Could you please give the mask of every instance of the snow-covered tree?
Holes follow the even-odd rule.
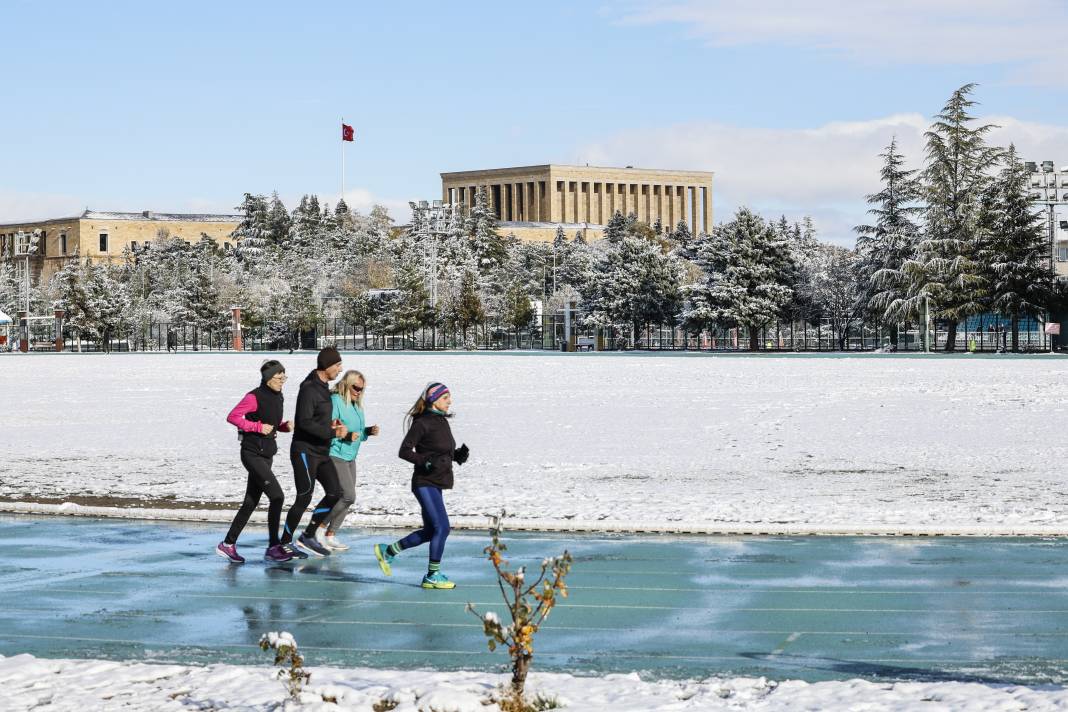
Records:
[[[982,197],[979,223],[981,232],[979,258],[985,273],[992,309],[1011,317],[1011,350],[1019,351],[1019,321],[1022,316],[1042,318],[1052,296],[1055,275],[1050,265],[1050,245],[1043,229],[1043,216],[1032,208],[1028,190],[1029,171],[1018,158],[1015,147],[1011,144],[1005,156],[1005,166],[996,179],[989,184]]]
[[[236,208],[242,213],[242,220],[232,234],[236,244],[235,252],[238,259],[253,268],[267,259],[266,252],[269,242],[268,206],[264,196],[245,193],[243,202]]]
[[[974,118],[968,110],[977,103],[969,97],[976,85],[967,84],[955,91],[926,133],[926,164],[923,174],[925,209],[925,233],[918,246],[918,258],[904,265],[910,279],[909,297],[901,302],[902,311],[912,314],[920,313],[923,302],[928,302],[947,327],[946,351],[954,351],[957,325],[960,320],[983,310],[984,282],[976,257],[980,197],[991,178],[987,173],[1000,160],[1001,149],[986,145],[986,135],[995,127],[989,124],[973,126]]]
[[[858,306],[870,315],[890,328],[892,342],[896,344],[898,322],[917,315],[902,307],[907,304],[910,280],[904,269],[905,264],[916,257],[919,228],[915,220],[924,210],[917,202],[921,194],[921,187],[916,177],[917,171],[906,169],[904,156],[899,152],[895,136],[882,154],[883,163],[880,173],[882,188],[866,197],[870,207],[867,213],[875,218],[873,224],[854,227],[858,235],[854,277],[858,291]]]
[[[484,274],[503,264],[506,257],[506,245],[498,231],[496,215],[489,207],[484,188],[480,187],[476,191],[474,203],[467,218],[466,229],[471,242],[471,249],[478,269]]]
[[[674,323],[681,307],[680,264],[671,253],[665,253],[649,227],[638,222],[633,214],[625,218],[617,212],[606,227],[604,245],[595,259],[593,267],[586,275],[589,280],[580,287],[587,313],[587,322],[600,327],[616,327],[625,325],[630,327],[632,342],[636,342],[643,325]]]
[[[741,207],[730,221],[716,227],[710,239],[699,241],[696,262],[705,275],[701,282],[687,286],[687,305],[683,317],[688,324],[704,328],[719,326],[748,328],[750,335],[750,349],[758,350],[760,330],[779,315],[794,296],[790,286],[794,270],[788,245],[775,228],[747,208]]]

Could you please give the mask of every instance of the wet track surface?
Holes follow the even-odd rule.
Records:
[[[1068,544],[1065,540],[954,538],[579,536],[505,533],[512,562],[536,568],[542,559],[569,549],[576,559],[568,582],[571,590],[536,638],[536,669],[575,672],[646,672],[655,677],[758,676],[815,680],[851,678],[972,681],[1033,684],[1068,682]],[[353,549],[327,558],[271,565],[259,558],[266,542],[261,527],[251,526],[238,544],[249,563],[234,566],[213,553],[224,526],[92,519],[1,516],[0,529],[14,556],[0,575],[0,654],[30,653],[44,657],[129,659],[195,663],[267,663],[256,644],[262,632],[292,631],[311,665],[501,670],[506,655],[488,652],[478,621],[464,609],[467,602],[504,615],[492,569],[481,552],[489,537],[479,532],[454,532],[449,540],[443,570],[459,585],[452,591],[424,591],[418,585],[426,564],[426,547],[400,555],[391,578],[381,576],[370,545],[393,540],[401,532],[348,529],[343,536]]]

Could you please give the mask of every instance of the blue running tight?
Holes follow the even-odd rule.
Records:
[[[442,490],[438,487],[424,486],[413,490],[422,510],[423,528],[412,533],[397,542],[397,548],[404,550],[430,542],[429,561],[434,562],[440,562],[442,558],[446,540],[450,532],[450,524],[443,500]]]

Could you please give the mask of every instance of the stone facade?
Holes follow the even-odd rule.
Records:
[[[16,256],[16,236],[21,232],[27,234],[39,229],[43,234],[37,254],[30,257],[30,267],[35,281],[46,281],[72,259],[89,258],[96,262],[121,260],[124,250],[157,240],[162,230],[175,237],[194,244],[205,233],[226,249],[232,249],[233,241],[230,236],[241,220],[241,215],[179,214],[145,212],[137,213],[93,211],[87,210],[80,215],[32,222],[0,224],[0,260],[12,260],[20,270],[25,268],[25,257]]]
[[[712,172],[706,172],[575,166],[549,164],[545,165],[460,172],[442,173],[442,199],[446,202],[464,204],[469,211],[477,187],[485,188],[490,207],[497,214],[502,234],[512,233],[524,240],[552,240],[558,226],[563,226],[570,239],[579,230],[590,240],[602,237],[604,225],[616,211],[636,214],[639,220],[651,225],[659,219],[666,230],[683,220],[694,233],[709,232],[712,225]]]

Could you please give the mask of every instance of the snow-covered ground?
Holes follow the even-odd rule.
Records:
[[[644,681],[636,675],[611,675],[599,678],[533,673],[527,684],[529,696],[555,701],[559,708],[571,712],[648,712],[692,710],[768,710],[797,711],[850,710],[907,712],[913,710],[1028,710],[1033,712],[1068,709],[1068,690],[1061,688],[1036,689],[1020,686],[998,686],[953,682],[880,683],[857,680],[834,682],[769,681],[762,678],[709,679],[698,681]],[[103,661],[49,660],[20,655],[0,659],[0,695],[6,712],[37,710],[82,712],[93,710],[164,712],[168,710],[280,710],[287,693],[271,668],[216,665],[201,667]],[[289,703],[291,709],[373,711],[375,703],[395,703],[394,712],[492,712],[499,707],[492,703],[508,676],[482,673],[445,673],[378,670],[366,668],[318,669],[312,666],[312,677],[298,704]]]
[[[454,434],[471,447],[471,461],[457,470],[456,489],[446,497],[454,523],[478,525],[502,507],[527,525],[572,529],[863,531],[1068,532],[1068,483],[1062,471],[1068,455],[1064,424],[1068,410],[1068,359],[1054,356],[1024,358],[859,356],[843,358],[556,354],[344,354],[344,365],[367,374],[367,422],[381,424],[382,436],[363,446],[354,523],[402,525],[419,519],[409,488],[409,465],[396,458],[404,413],[429,380],[443,380],[454,392]],[[114,498],[161,508],[195,502],[238,503],[245,487],[234,430],[224,422],[227,411],[257,380],[262,354],[17,355],[0,356],[0,499],[99,502]],[[288,368],[287,415],[292,412],[298,383],[314,365],[314,355],[279,356]],[[284,437],[275,469],[291,499],[291,472]]]

